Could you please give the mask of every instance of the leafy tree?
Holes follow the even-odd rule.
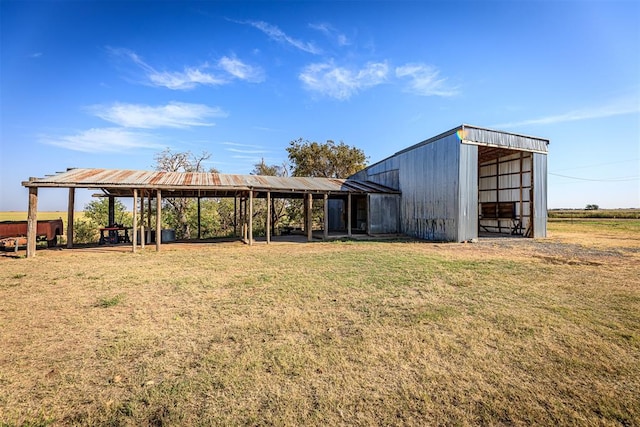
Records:
[[[347,178],[364,168],[367,162],[367,158],[363,150],[348,145],[341,141],[338,145],[332,139],[323,144],[301,139],[291,141],[287,150],[293,176],[303,176],[337,178]],[[288,211],[290,219],[301,224],[303,218],[302,201],[294,201],[289,207]],[[314,201],[312,215],[315,221],[319,221],[322,217],[322,203]]]
[[[98,229],[109,225],[109,199],[106,197],[101,197],[86,204],[84,208],[84,217],[74,220],[74,242],[79,243],[93,243],[98,241],[99,237]],[[131,226],[132,222],[132,218],[131,213],[127,212],[125,206],[119,199],[115,199],[114,204],[115,222],[127,226]]]
[[[156,166],[156,170],[168,172],[205,172],[204,164],[212,155],[204,151],[198,156],[194,155],[190,152],[174,152],[168,148],[155,155]],[[191,238],[191,230],[194,222],[189,220],[189,211],[193,212],[196,200],[187,198],[165,198],[164,200],[166,211],[166,221],[176,232],[177,238]],[[217,170],[210,168],[208,172],[217,173]]]
[[[276,176],[288,176],[288,172],[286,164],[278,165],[267,165],[263,158],[260,162],[255,164],[251,175]],[[272,233],[273,235],[278,226],[287,215],[287,208],[290,204],[289,201],[282,199],[272,199],[271,223]],[[255,230],[259,233],[265,229],[266,225],[265,217],[266,213],[266,200],[256,200],[254,206]]]
[[[599,205],[595,204],[587,204],[585,208],[585,210],[597,210],[599,209]]]
[[[110,225],[109,222],[109,201],[108,197],[103,197],[92,201],[85,205],[84,210],[84,217],[97,225],[104,227]],[[119,199],[115,199],[114,204],[115,222],[119,224],[130,226],[132,222],[132,218],[130,213],[126,211],[126,207]]]
[[[301,139],[291,141],[289,147],[287,147],[288,157],[292,165],[291,170],[293,176],[303,176],[337,178],[346,178],[362,169],[366,166],[367,158],[363,150],[347,145],[342,141],[338,144],[331,140],[323,144]]]

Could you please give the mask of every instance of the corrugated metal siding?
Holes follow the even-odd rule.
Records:
[[[346,230],[345,218],[346,204],[344,200],[340,199],[328,199],[328,208],[329,214],[328,219],[329,231],[341,231]]]
[[[478,238],[478,147],[471,145],[460,145],[460,152],[459,182],[458,203],[458,214],[457,241],[465,241]]]
[[[400,195],[376,194],[369,194],[369,234],[393,234],[399,232],[399,221],[400,199]]]
[[[404,153],[398,156],[400,189],[402,193],[401,212],[401,225],[404,233],[427,240],[450,241],[457,241],[457,201],[459,173],[459,152],[460,144],[455,134]]]
[[[399,171],[396,169],[392,170],[386,171],[373,174],[367,174],[367,181],[373,182],[395,190],[399,190]]]
[[[493,145],[503,147],[510,149],[543,152],[547,153],[549,140],[533,137],[480,128],[464,125],[462,131],[462,135],[463,141],[468,141],[473,143]]]
[[[534,186],[533,190],[534,212],[534,230],[533,237],[538,238],[547,237],[547,155],[534,153],[533,156],[533,172]]]

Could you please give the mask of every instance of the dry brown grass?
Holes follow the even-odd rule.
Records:
[[[615,234],[605,245],[593,244],[582,228],[573,231],[550,224],[550,239],[485,239],[477,244],[436,244],[413,242],[348,242],[243,246],[237,242],[212,245],[167,245],[160,254],[149,250],[134,255],[114,249],[42,250],[35,259],[0,258],[0,422],[10,425],[354,425],[530,425],[637,425],[640,419],[640,255],[637,230],[630,232],[627,240]]]

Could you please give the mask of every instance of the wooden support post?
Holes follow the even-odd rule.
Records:
[[[307,230],[307,237],[309,242],[311,242],[313,238],[312,233],[312,229],[313,217],[312,213],[313,197],[311,193],[308,193],[307,198],[307,222],[306,226]]]
[[[201,238],[201,200],[200,196],[198,196],[197,201],[197,221],[198,233],[197,237],[199,241]]]
[[[161,216],[162,206],[162,201],[161,190],[158,188],[156,198],[156,212],[157,210],[156,217],[156,251],[159,252],[161,248],[161,244],[162,220]]]
[[[272,210],[271,203],[271,192],[267,190],[267,200],[266,205],[267,203],[266,224],[266,231],[265,229],[266,235],[266,240],[267,244],[269,244],[271,239],[271,214]]]
[[[66,246],[69,250],[73,247],[74,219],[75,194],[75,188],[69,188],[68,200],[67,225],[67,242]]]
[[[145,245],[145,233],[144,212],[144,192],[145,191],[141,190],[140,199],[140,245],[141,249],[144,249]]]
[[[27,258],[35,257],[36,253],[37,227],[37,214],[38,192],[38,187],[29,187],[28,215],[27,228]]]
[[[147,196],[147,210],[148,214],[147,221],[147,240],[150,244],[151,242],[152,219],[152,217],[151,219],[152,207],[152,198],[151,191],[148,191]]]
[[[273,197],[271,200],[271,215],[272,219],[271,226],[271,230],[272,236],[275,235],[275,226],[277,218],[276,219],[275,204],[275,200]]]
[[[237,203],[238,199],[237,198],[237,194],[235,194],[234,197],[234,219],[233,223],[234,227],[234,236],[236,237],[238,236],[237,223],[237,216],[238,218],[237,212],[238,208],[237,207]]]
[[[249,235],[248,237],[249,241],[249,245],[253,245],[253,193],[252,189],[249,193],[249,207],[248,222],[249,232],[248,230]]]
[[[518,233],[522,233],[522,228],[524,224],[523,199],[523,178],[524,156],[524,152],[520,151],[519,168],[519,223],[519,227],[517,231]]]
[[[329,216],[328,201],[328,195],[326,192],[323,196],[323,240],[328,240]]]
[[[132,252],[135,253],[137,244],[138,217],[137,202],[137,189],[133,189],[133,213],[132,236]]]
[[[348,237],[352,237],[352,213],[351,215],[352,207],[352,198],[351,193],[348,193],[347,200],[347,229]]]
[[[107,227],[112,227],[115,223],[115,197],[113,196],[109,196],[108,199],[108,224],[103,225]]]
[[[243,241],[248,244],[248,238],[247,221],[248,223],[247,216],[247,200],[246,195],[243,199],[244,205],[245,206],[241,207],[242,211],[242,227]]]

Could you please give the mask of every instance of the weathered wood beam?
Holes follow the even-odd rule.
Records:
[[[238,208],[237,206],[238,202],[237,195],[238,194],[234,195],[234,224],[233,222],[234,228],[234,237],[237,237],[238,235],[238,231],[237,227],[238,221],[237,222],[238,216]]]
[[[329,217],[328,200],[328,195],[326,192],[323,196],[323,238],[324,240],[328,240]]]
[[[132,236],[132,252],[134,253],[136,252],[137,242],[138,217],[137,202],[137,198],[138,194],[137,189],[133,189],[133,213]]]
[[[266,240],[267,244],[269,244],[271,239],[271,214],[272,210],[271,203],[271,192],[267,190],[267,202],[266,223]]]
[[[73,248],[74,219],[75,194],[75,188],[69,188],[68,201],[67,224],[67,242],[66,247],[69,249]]]
[[[147,223],[147,239],[150,244],[151,241],[152,219],[151,217],[152,209],[152,196],[151,191],[148,191],[147,196],[147,210],[148,214]]]
[[[141,190],[140,199],[140,245],[141,249],[145,249],[145,232],[144,211],[144,192],[145,191]]]
[[[249,241],[249,245],[253,245],[253,191],[249,191],[249,212],[248,217],[249,237],[248,235]]]
[[[201,238],[201,200],[200,196],[198,196],[197,201],[197,222],[198,232],[197,237],[199,241]]]
[[[313,217],[312,213],[313,197],[311,193],[308,193],[306,207],[307,205],[307,225],[306,223],[307,231],[307,238],[309,242],[311,242],[313,238],[312,233],[312,227]]]
[[[37,227],[37,214],[38,192],[37,187],[29,187],[28,213],[27,228],[27,258],[35,257],[36,253]]]
[[[104,226],[108,227],[112,227],[115,223],[115,197],[113,196],[109,196],[108,199],[108,224],[104,225]]]
[[[162,190],[158,189],[156,195],[156,212],[157,210],[156,219],[156,251],[159,252],[161,248],[162,216],[161,218],[162,208],[162,198],[161,191]]]
[[[348,237],[352,237],[352,219],[351,215],[352,205],[352,198],[351,193],[348,193],[347,200],[347,229]]]

